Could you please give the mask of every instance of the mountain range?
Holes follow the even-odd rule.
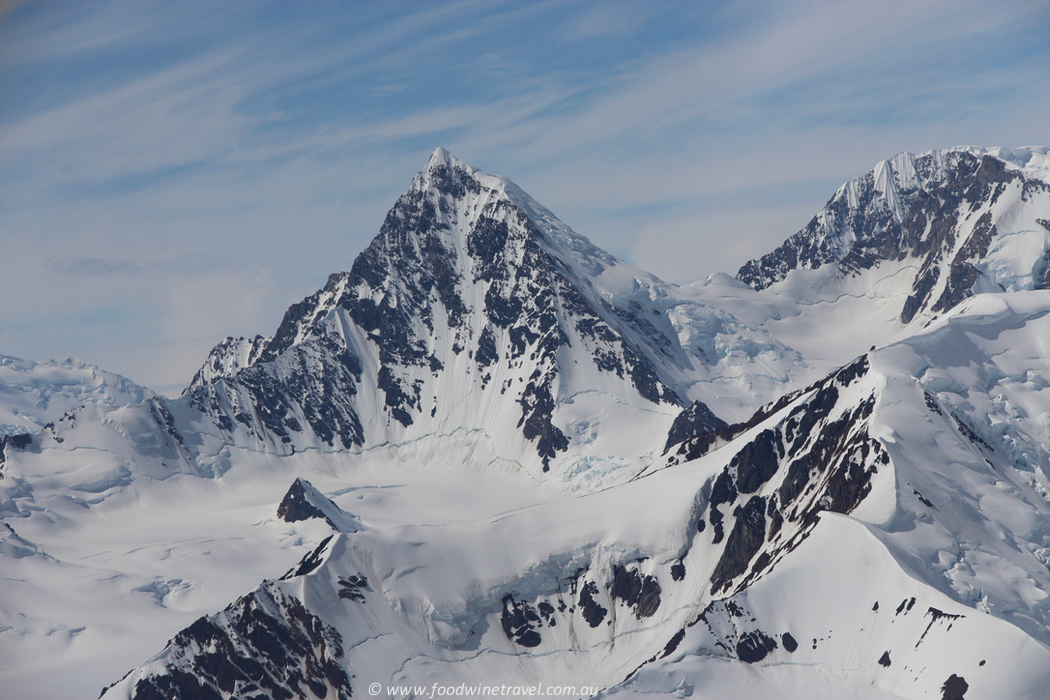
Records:
[[[347,270],[289,309],[273,335],[226,339],[215,347],[179,398],[168,398],[78,361],[40,364],[6,357],[0,364],[0,562],[0,681],[17,697],[201,698],[426,697],[498,686],[576,697],[974,698],[1043,698],[1050,679],[1050,149],[966,148],[896,156],[841,187],[803,230],[738,272],[687,285],[669,284],[595,247],[508,179],[482,172],[439,148],[391,209],[376,237]]]

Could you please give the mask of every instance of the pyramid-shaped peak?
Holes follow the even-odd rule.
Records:
[[[343,510],[305,479],[297,478],[287,492],[277,511],[278,518],[290,523],[317,518],[327,521],[332,528],[340,532],[356,532],[362,529],[361,525],[356,516]]]
[[[478,193],[480,188],[487,191],[487,196],[496,196],[506,198],[523,208],[527,213],[542,212],[548,218],[553,219],[553,215],[506,177],[489,173],[459,159],[445,148],[439,147],[431,155],[425,167],[414,179],[412,189],[417,190],[431,189],[461,197],[466,191]]]

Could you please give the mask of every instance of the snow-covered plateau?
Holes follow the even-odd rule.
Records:
[[[595,247],[506,178],[483,173],[439,148],[391,210],[378,235],[347,270],[289,309],[274,335],[227,339],[215,347],[180,397],[168,398],[75,360],[47,364],[0,357],[0,693],[4,698],[237,699],[554,695],[569,697],[819,698],[977,700],[1050,698],[1050,150],[965,148],[894,157],[840,188],[802,231],[738,272],[683,286],[667,283]]]

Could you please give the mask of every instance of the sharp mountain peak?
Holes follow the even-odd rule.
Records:
[[[439,148],[390,210],[378,234],[347,271],[332,275],[324,288],[289,308],[274,336],[250,341],[229,339],[218,345],[190,388],[197,406],[213,414],[219,427],[247,425],[250,440],[274,435],[279,451],[322,442],[330,447],[372,444],[462,426],[500,432],[493,420],[516,426],[516,440],[532,444],[545,472],[570,443],[558,408],[576,393],[596,387],[622,403],[668,404],[657,416],[684,402],[672,387],[677,364],[673,351],[675,332],[669,320],[641,303],[666,293],[662,282],[598,249],[506,178],[486,174]],[[501,396],[498,409],[466,398],[476,391]],[[225,406],[267,405],[256,417]],[[461,395],[465,415],[448,408],[450,395]],[[333,397],[323,407],[330,415],[318,414],[313,396]],[[523,458],[517,447],[511,459]]]

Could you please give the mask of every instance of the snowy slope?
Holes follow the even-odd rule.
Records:
[[[1045,697],[1050,659],[1046,648],[1005,622],[980,613],[916,581],[902,570],[883,544],[865,528],[850,519],[825,515],[806,542],[772,573],[745,592],[711,605],[684,630],[678,644],[601,697],[663,697],[669,694],[742,700],[772,696],[784,700],[834,700],[845,697],[861,700],[896,700],[900,698],[1022,698],[1033,700]],[[953,689],[967,693],[953,696],[944,692]],[[740,662],[761,655],[759,661]]]
[[[66,412],[85,403],[101,403],[116,406],[140,402],[153,394],[150,390],[139,386],[125,378],[85,363],[75,358],[40,363],[0,355],[0,436],[38,432],[45,424],[55,422]]]
[[[870,364],[880,386],[869,429],[885,447],[889,459],[872,480],[871,492],[849,517],[821,515],[810,539],[762,581],[713,606],[687,626],[674,650],[653,662],[612,694],[647,695],[695,686],[731,699],[761,696],[776,686],[778,697],[939,697],[952,675],[966,683],[975,697],[1044,697],[1050,663],[1046,657],[1050,627],[1046,546],[1050,543],[1047,477],[1049,404],[1042,379],[1050,369],[1042,344],[1049,335],[1050,291],[976,297],[918,335],[870,354]],[[736,657],[771,666],[772,673],[756,675],[726,661]]]
[[[656,426],[668,421],[681,401],[660,370],[660,357],[675,362],[667,320],[655,325],[629,297],[639,287],[660,289],[661,282],[594,248],[507,180],[482,173],[439,149],[392,209],[379,234],[348,271],[332,275],[324,289],[290,308],[273,338],[225,342],[216,349],[187,392],[187,400],[232,435],[233,443],[283,453],[305,448],[342,449],[409,440],[465,428],[487,430],[505,458],[521,462],[524,468],[546,470],[568,447],[578,408],[559,409],[566,404],[584,403],[583,413],[595,410],[588,394],[599,394],[601,403],[621,407],[632,421]],[[616,454],[622,444],[594,446],[597,454]]]

